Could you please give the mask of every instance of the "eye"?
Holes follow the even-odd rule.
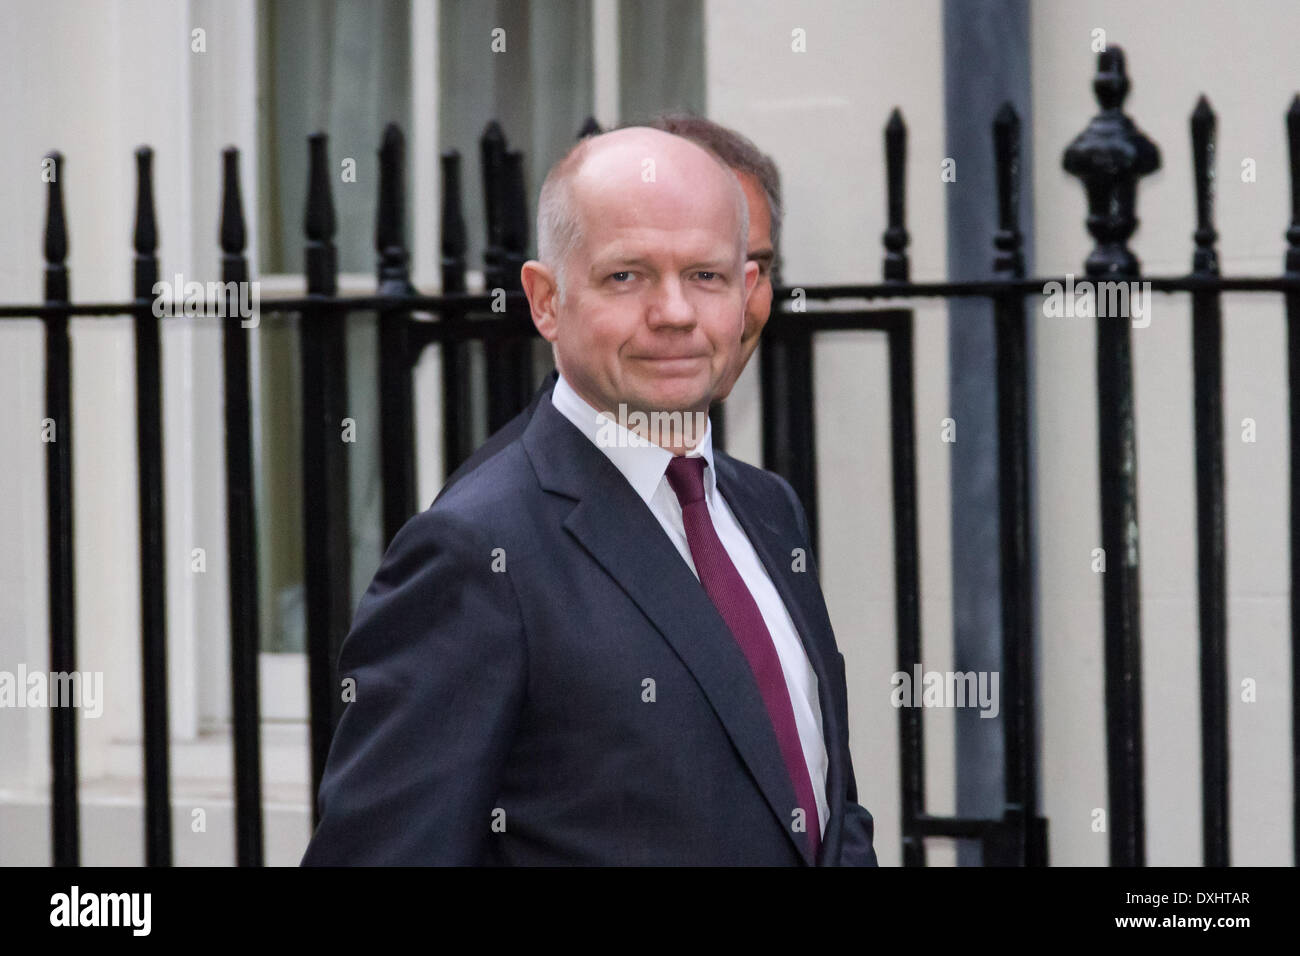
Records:
[[[611,274],[608,278],[613,280],[617,283],[629,281],[633,274],[631,271],[625,270],[617,272]]]
[[[715,279],[721,278],[721,273],[710,271],[700,271],[695,274],[706,281],[711,281]]]

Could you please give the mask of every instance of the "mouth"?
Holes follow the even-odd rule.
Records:
[[[700,355],[680,356],[663,357],[647,356],[639,357],[639,361],[646,363],[656,374],[667,375],[692,373],[698,370],[699,364],[708,357]]]

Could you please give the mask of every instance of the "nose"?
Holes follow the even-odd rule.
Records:
[[[648,322],[653,327],[667,327],[690,328],[695,324],[695,308],[687,298],[681,277],[671,274],[658,284],[648,306]]]

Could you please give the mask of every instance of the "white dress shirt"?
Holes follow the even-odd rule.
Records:
[[[701,456],[707,461],[703,476],[708,513],[720,540],[757,605],[777,650],[791,702],[799,736],[816,799],[820,827],[824,835],[829,810],[825,793],[828,762],[819,703],[817,679],[789,613],[754,548],[721,493],[717,489],[709,421],[702,438],[687,456]],[[685,532],[681,506],[665,475],[674,453],[660,446],[628,438],[631,434],[621,423],[613,422],[618,441],[597,441],[598,433],[611,434],[611,416],[602,416],[559,375],[551,397],[553,405],[606,455],[650,509],[694,575],[698,578]]]

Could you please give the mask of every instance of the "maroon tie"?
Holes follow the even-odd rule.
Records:
[[[820,843],[820,825],[817,805],[778,653],[758,607],[718,536],[709,515],[704,495],[703,474],[706,462],[703,457],[674,456],[667,467],[666,476],[681,505],[686,536],[692,557],[702,585],[732,633],[748,661],[769,714],[800,807],[805,810],[805,823],[815,860]]]

